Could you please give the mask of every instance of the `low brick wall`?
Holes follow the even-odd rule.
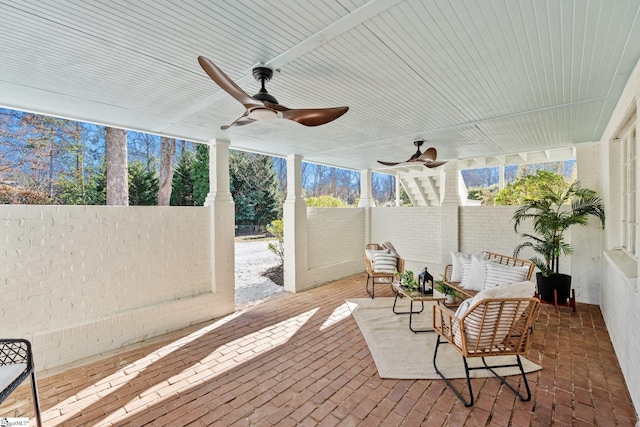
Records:
[[[0,205],[2,236],[0,247],[0,285],[3,297],[0,303],[2,319],[1,335],[5,337],[22,337],[32,340],[39,370],[52,368],[153,336],[226,314],[233,310],[233,301],[222,301],[211,292],[210,209],[166,207],[42,206]]]
[[[307,208],[307,232],[308,252],[307,256],[308,268],[305,281],[309,287],[346,277],[364,271],[363,252],[364,244],[364,210],[359,208]]]

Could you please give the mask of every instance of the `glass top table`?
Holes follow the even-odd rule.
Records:
[[[429,294],[425,294],[418,290],[412,291],[409,290],[399,283],[393,281],[392,288],[395,294],[394,304],[392,309],[395,314],[409,314],[409,328],[413,333],[432,332],[434,329],[414,329],[412,325],[413,318],[413,314],[418,314],[424,312],[424,301],[434,301],[439,304],[446,300],[446,296],[435,290]],[[406,296],[410,301],[410,307],[408,311],[400,311],[396,310],[396,304],[399,298],[405,298]],[[414,302],[420,302],[421,306],[420,310],[414,312],[413,305]]]

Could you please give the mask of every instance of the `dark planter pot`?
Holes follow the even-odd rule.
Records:
[[[540,298],[544,301],[552,303],[554,302],[554,289],[557,290],[558,304],[565,304],[570,296],[571,290],[571,276],[566,274],[555,274],[545,277],[539,271],[536,275],[538,291]]]

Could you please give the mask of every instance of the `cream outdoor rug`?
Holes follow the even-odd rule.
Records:
[[[433,366],[433,356],[437,336],[436,332],[414,333],[408,327],[409,315],[397,315],[392,312],[393,298],[362,298],[345,300],[361,331],[372,355],[379,374],[381,378],[406,379],[440,379]],[[440,370],[447,378],[465,378],[462,356],[448,344],[441,344],[438,352],[437,363]],[[423,313],[413,316],[413,329],[430,328],[432,323],[432,303],[426,302]],[[516,361],[515,356],[498,356],[486,358],[488,365],[512,364]],[[521,357],[525,372],[533,372],[543,368],[526,359]],[[519,375],[519,368],[502,368],[495,371],[502,375]],[[470,377],[492,377],[491,372],[487,370],[470,371]],[[398,300],[397,311],[405,311],[409,310],[409,302],[407,298]],[[481,359],[472,358],[467,360],[470,367],[483,365]],[[419,309],[421,303],[414,303],[414,310]]]

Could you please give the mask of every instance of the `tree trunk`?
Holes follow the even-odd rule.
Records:
[[[107,171],[106,200],[106,205],[128,206],[128,170],[127,147],[127,130],[108,127],[106,129],[106,167]]]
[[[170,202],[174,169],[174,159],[176,147],[176,139],[163,137],[161,139],[160,166],[159,177],[158,206],[169,206]]]

